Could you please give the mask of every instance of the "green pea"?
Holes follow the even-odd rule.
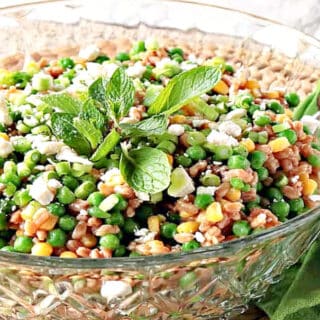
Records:
[[[315,154],[312,154],[307,157],[307,160],[312,167],[319,168],[320,166],[320,156],[319,156]]]
[[[59,223],[58,223],[60,228],[65,231],[72,231],[75,227],[77,223],[77,221],[75,217],[68,215],[64,215],[59,218]]]
[[[125,246],[124,245],[120,245],[114,250],[113,255],[115,257],[122,257],[126,255],[127,251]]]
[[[195,272],[191,271],[183,275],[179,280],[179,284],[182,289],[187,289],[191,287],[193,287],[197,280],[197,276]]]
[[[121,52],[117,54],[115,58],[117,60],[121,62],[127,61],[130,60],[130,57],[128,53],[124,52]]]
[[[177,162],[178,164],[183,166],[184,167],[190,167],[192,163],[192,159],[191,158],[184,155],[181,155],[177,157]]]
[[[132,219],[133,218],[129,218],[127,219],[126,219],[124,224],[123,229],[125,233],[132,234],[137,230],[139,229],[139,224]]]
[[[233,67],[231,65],[227,64],[225,66],[225,72],[233,74],[235,71]]]
[[[280,221],[284,221],[287,216],[288,216],[290,210],[290,206],[287,202],[283,201],[278,201],[280,202],[275,202],[271,203],[270,208],[273,213],[277,216],[279,217]]]
[[[69,57],[64,57],[66,58],[61,58],[59,61],[60,66],[64,69],[72,69],[75,65],[74,61]]]
[[[219,161],[225,160],[229,158],[230,158],[231,154],[232,156],[233,151],[231,147],[229,146],[223,145],[219,145],[218,147],[217,145],[214,151],[214,160]]]
[[[292,108],[297,106],[300,102],[300,98],[298,94],[294,92],[290,92],[292,93],[287,93],[285,96],[285,100],[286,100],[289,106],[290,107]]]
[[[268,141],[268,133],[265,131],[261,131],[263,132],[259,132],[258,137],[258,141],[256,141],[260,144],[266,144]]]
[[[195,198],[194,203],[198,208],[203,209],[207,208],[214,200],[212,195],[208,194],[198,194]]]
[[[255,150],[257,151],[253,151],[250,155],[250,157],[249,159],[251,163],[251,167],[254,169],[257,169],[262,167],[267,158],[265,153],[261,151]]]
[[[280,187],[286,186],[288,184],[289,180],[286,175],[282,174],[275,180],[275,186]]]
[[[221,180],[220,177],[214,174],[210,173],[207,173],[209,174],[206,174],[200,178],[200,182],[205,186],[219,186],[221,184]]]
[[[177,47],[175,48],[171,48],[173,49],[168,50],[168,52],[170,56],[176,54],[181,55],[179,56],[183,56],[183,54],[184,54],[182,49]]]
[[[136,209],[136,213],[135,216],[138,220],[142,222],[147,221],[148,217],[152,216],[154,212],[154,208],[148,205],[142,205]]]
[[[60,176],[67,175],[71,173],[71,167],[69,162],[60,162],[58,163],[57,163],[55,168],[58,175]]]
[[[291,129],[287,129],[283,131],[279,133],[278,132],[278,137],[286,137],[288,140],[290,144],[295,144],[297,140],[297,135],[295,131]]]
[[[200,243],[195,240],[191,240],[191,241],[184,243],[181,248],[183,250],[181,251],[187,252],[192,251],[200,247],[201,246]]]
[[[54,229],[48,232],[47,242],[53,247],[63,247],[65,244],[67,240],[67,236],[65,232],[61,229]]]
[[[173,154],[176,148],[176,146],[173,142],[169,141],[162,141],[158,144],[157,148],[161,150],[166,153]]]
[[[270,117],[266,115],[263,115],[254,120],[254,123],[259,126],[264,126],[270,123],[271,121]]]
[[[125,222],[124,216],[119,212],[113,212],[110,217],[106,219],[106,223],[112,225],[118,225],[119,227],[123,227]]]
[[[101,55],[97,57],[94,61],[95,62],[101,64],[106,61],[110,60],[111,59],[107,56],[105,55]]]
[[[172,239],[176,232],[177,226],[175,223],[167,222],[161,226],[161,234],[164,238],[171,239]]]
[[[232,229],[234,235],[235,235],[238,237],[242,237],[250,234],[251,230],[251,228],[249,222],[244,220],[240,220],[242,221],[238,221],[234,222]]]
[[[206,142],[206,138],[204,134],[200,132],[197,131],[187,132],[187,143],[193,146],[196,145],[201,145],[205,143]]]
[[[242,145],[237,145],[239,146],[233,147],[233,155],[239,155],[245,157],[247,157],[249,153],[247,149],[247,148]]]
[[[262,181],[266,179],[269,175],[269,173],[267,169],[263,167],[256,169],[256,173],[257,171],[259,181]]]
[[[292,199],[288,201],[290,207],[290,211],[295,212],[293,213],[298,213],[303,210],[304,206],[304,202],[302,198],[297,198],[299,199]]]
[[[19,236],[15,239],[13,247],[15,251],[22,253],[30,253],[32,248],[33,244],[32,238],[25,236]]]
[[[255,111],[260,110],[260,105],[254,104],[253,104],[249,107],[248,112],[250,115],[253,115]]]
[[[25,207],[32,199],[32,198],[29,194],[28,190],[24,189],[20,189],[22,190],[17,191],[14,196],[13,199],[16,205],[20,207]]]
[[[274,201],[278,201],[282,200],[283,196],[281,192],[278,188],[271,187],[271,188],[266,189],[265,194],[266,197],[270,200]]]
[[[197,145],[189,147],[186,151],[187,154],[191,159],[196,161],[205,159],[206,157],[206,152],[201,146]]]
[[[236,177],[232,177],[230,180],[230,185],[234,188],[240,190],[242,190],[243,189],[245,185],[242,179]]]
[[[58,199],[60,203],[64,204],[68,204],[72,203],[75,199],[75,196],[73,192],[68,188],[64,186],[63,187],[59,189],[57,195],[57,199]]]
[[[105,196],[100,192],[94,192],[91,194],[90,195],[87,200],[89,204],[89,205],[98,207],[105,198]]]
[[[271,102],[267,104],[268,108],[272,110],[274,112],[278,114],[283,114],[284,112],[284,107],[276,101],[271,101]]]
[[[144,51],[146,51],[145,42],[143,41],[136,41],[138,42],[134,43],[130,52],[131,55],[134,55]]]
[[[114,250],[118,248],[120,244],[120,240],[119,239],[116,235],[112,234],[106,234],[106,235],[101,237],[99,243],[102,247],[107,249]]]
[[[40,161],[41,157],[41,155],[39,151],[35,150],[30,150],[25,154],[24,161],[27,166],[31,168],[32,168]]]
[[[79,185],[79,183],[77,179],[71,176],[67,175],[63,176],[62,180],[62,184],[67,187],[71,190],[74,191]]]
[[[245,169],[249,168],[250,164],[250,162],[243,156],[238,155],[234,155],[230,157],[228,161],[228,168],[231,169]]]
[[[105,212],[98,207],[92,207],[88,209],[88,213],[89,215],[94,217],[106,219],[104,218],[110,218],[110,213]]]
[[[126,209],[128,205],[127,199],[126,201],[123,196],[119,194],[116,194],[116,195],[119,200],[117,204],[113,207],[113,211],[114,210],[118,211],[116,210],[122,211]]]
[[[77,188],[74,193],[77,198],[83,199],[87,199],[90,194],[96,190],[96,186],[93,182],[89,181],[85,181],[78,187]]]
[[[254,131],[250,131],[248,135],[248,138],[252,140],[253,142],[258,143],[259,137],[259,133]]]
[[[64,205],[60,203],[56,202],[57,203],[52,203],[48,205],[47,206],[47,210],[54,215],[61,217],[62,216],[66,213],[66,209]]]

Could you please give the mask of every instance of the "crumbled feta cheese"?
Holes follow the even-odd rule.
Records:
[[[199,186],[196,193],[199,194],[205,194],[214,195],[216,190],[217,190],[217,187],[211,186],[206,187],[202,186]]]
[[[183,134],[185,130],[183,126],[180,124],[173,124],[168,127],[168,133],[171,134],[176,135],[174,136],[179,136]]]
[[[203,94],[199,97],[202,99],[207,102],[210,98],[211,97],[207,94]]]
[[[56,156],[56,159],[60,161],[66,161],[74,163],[78,163],[86,165],[92,165],[92,162],[87,159],[76,154],[71,148],[67,146],[63,146]]]
[[[105,73],[106,77],[111,78],[111,77],[115,71],[119,68],[119,65],[115,63],[110,62],[106,61],[108,62],[103,63],[103,67],[104,75]]]
[[[0,137],[0,157],[5,158],[6,158],[13,152],[13,148],[11,142],[4,139]]]
[[[44,176],[45,175],[42,175],[36,179],[33,183],[30,188],[29,193],[32,198],[37,201],[42,205],[46,205],[50,204],[53,200],[55,195],[49,188],[47,184],[47,182]]]
[[[260,110],[257,110],[253,113],[252,118],[255,119],[256,119],[260,117],[265,115],[265,112]]]
[[[265,111],[266,109],[266,105],[265,101],[262,101],[260,105],[260,109],[261,111]]]
[[[27,97],[25,101],[37,107],[43,104],[43,101],[42,101],[40,96],[38,95],[31,95]]]
[[[196,128],[201,127],[202,125],[210,123],[210,121],[206,119],[195,119],[193,120],[192,121],[192,126]]]
[[[192,69],[198,66],[196,65],[198,64],[193,63],[189,61],[183,61],[180,65],[181,69],[185,71],[191,70]]]
[[[230,120],[226,121],[225,121],[221,123],[220,123],[218,127],[219,131],[231,136],[236,137],[240,136],[242,131],[241,127]]]
[[[196,232],[195,235],[196,242],[197,240],[199,243],[203,243],[205,240],[205,239],[204,235],[200,232]]]
[[[210,144],[211,143],[219,145],[236,146],[239,144],[237,140],[231,136],[228,135],[222,132],[219,132],[215,130],[212,130],[210,134],[207,136],[207,140]]]
[[[123,298],[129,295],[133,292],[131,285],[124,281],[107,280],[109,281],[103,281],[100,292],[101,296],[107,299],[108,303],[113,300],[117,298]]]
[[[238,119],[244,117],[246,114],[246,110],[241,108],[237,108],[237,109],[231,111],[226,115],[225,119],[227,120]]]
[[[7,107],[6,101],[4,95],[1,94],[0,97],[0,123],[7,126],[10,126],[12,123],[13,122],[11,117],[10,116],[9,111]]]
[[[142,201],[149,201],[150,199],[150,195],[148,193],[144,192],[135,191],[135,193],[138,199],[140,199]]]
[[[148,229],[147,228],[143,228],[136,230],[135,233],[134,233],[136,237],[140,237],[136,239],[135,238],[135,242],[140,243],[146,243],[146,242],[154,240],[156,235],[156,232],[152,232]]]
[[[62,187],[63,186],[58,180],[54,179],[50,179],[47,183],[47,186],[51,189],[57,189]]]
[[[320,125],[320,121],[318,120],[313,116],[308,115],[304,115],[301,119],[300,121],[301,121],[303,125],[307,126],[311,133],[312,134],[314,134],[317,129],[318,129]]]
[[[174,66],[179,67],[179,63],[177,61],[173,60],[169,59],[171,58],[165,57],[167,58],[164,58],[156,62],[156,67],[160,69],[163,69],[169,65],[170,65]]]
[[[292,177],[291,178],[291,182],[295,184],[297,182],[298,182],[300,177],[297,175]]]
[[[103,181],[109,185],[116,186],[114,185],[119,185],[123,184],[124,180],[118,168],[112,168],[104,173],[100,178]]]
[[[320,201],[320,195],[310,195],[309,198],[310,200],[316,202]]]
[[[213,164],[216,165],[221,165],[224,163],[220,161],[213,161]]]
[[[88,61],[92,61],[96,59],[99,55],[100,53],[100,49],[95,45],[90,45],[80,50],[79,55],[79,57]]]
[[[36,143],[36,147],[33,143],[33,148],[36,148],[41,154],[50,155],[54,155],[60,152],[63,147],[65,146],[64,143],[55,141],[42,141],[44,142],[40,142]]]
[[[93,78],[97,78],[103,75],[103,68],[102,64],[91,62],[87,62],[86,65],[88,75],[89,75]]]
[[[131,77],[140,78],[141,78],[145,71],[146,71],[146,67],[143,65],[142,65],[141,61],[139,61],[134,64],[134,65],[127,68],[126,71],[127,75]]]

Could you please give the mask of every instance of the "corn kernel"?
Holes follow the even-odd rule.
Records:
[[[31,250],[31,254],[33,255],[40,256],[51,256],[53,250],[52,246],[48,243],[42,243],[41,242],[34,244],[34,245]]]
[[[198,230],[199,226],[199,222],[193,221],[187,221],[189,222],[184,222],[178,225],[177,230],[178,233],[194,233]]]
[[[228,94],[229,90],[229,88],[227,84],[222,80],[221,80],[213,87],[213,91],[214,91],[220,94],[224,95]]]
[[[241,196],[241,191],[237,189],[233,188],[230,188],[230,189],[226,195],[226,198],[229,200],[234,202],[239,200]]]
[[[175,115],[170,118],[170,123],[173,124],[181,124],[186,123],[186,117],[183,115]]]
[[[247,80],[246,84],[246,88],[251,89],[259,89],[260,87],[259,82],[253,79],[248,79],[250,80]]]
[[[193,212],[181,211],[179,213],[180,217],[184,219],[189,218],[195,215]]]
[[[283,122],[287,122],[291,120],[290,117],[285,114],[279,114],[277,115],[276,116],[276,122],[283,123]]]
[[[114,187],[112,186],[110,186],[104,183],[99,183],[98,186],[99,191],[103,194],[103,195],[108,196],[114,193]]]
[[[287,108],[285,110],[285,115],[287,115],[291,120],[293,116],[293,111]]]
[[[267,92],[263,92],[263,96],[268,99],[274,99],[278,100],[280,97],[280,93],[277,91],[265,91]]]
[[[155,215],[153,216],[148,217],[148,222],[147,220],[148,225],[148,229],[152,232],[159,233],[160,231],[160,217]]]
[[[210,204],[206,210],[206,219],[211,222],[214,223],[216,223],[222,221],[224,217],[222,211],[222,209],[220,203],[216,202],[213,202],[211,205]]]
[[[245,139],[244,139],[239,143],[242,145],[246,148],[248,152],[251,152],[255,150],[255,143],[249,138]]]
[[[168,154],[167,155],[168,161],[171,166],[173,166],[173,163],[174,159],[172,155]]]
[[[73,252],[69,251],[65,251],[61,253],[60,256],[62,258],[77,258],[77,255]]]
[[[9,137],[6,133],[0,132],[0,138],[5,139],[3,140],[9,141]]]
[[[305,182],[305,181],[309,180],[309,174],[304,172],[299,174],[299,179],[301,182]]]
[[[313,194],[316,190],[318,186],[316,181],[312,179],[307,179],[306,181],[302,182],[303,191],[302,189],[303,195],[308,196]]]
[[[279,152],[284,150],[290,146],[290,143],[286,137],[279,137],[281,138],[276,138],[276,139],[269,142],[269,145],[273,153],[274,152]]]

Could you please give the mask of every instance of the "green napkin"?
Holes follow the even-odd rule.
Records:
[[[279,283],[272,286],[264,300],[257,305],[267,313],[271,320],[320,320],[320,241],[313,245],[305,257],[302,263],[291,268],[284,272],[284,278]]]

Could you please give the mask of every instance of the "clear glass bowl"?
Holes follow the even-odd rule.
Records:
[[[28,255],[0,252],[0,319],[6,319],[156,319],[225,319],[243,312],[248,301],[262,297],[269,285],[277,280],[282,271],[297,261],[320,232],[320,208],[315,208],[309,212],[264,233],[206,248],[199,249],[193,252],[150,257],[99,259],[69,259],[36,257]],[[25,59],[64,56],[76,53],[79,47],[94,43],[111,56],[116,50],[125,50],[133,40],[154,36],[163,44],[170,46],[178,44],[187,51],[203,56],[221,55],[243,71],[243,76],[255,78],[261,81],[265,90],[281,87],[299,91],[302,96],[308,93],[320,75],[320,43],[314,39],[288,27],[243,13],[189,1],[129,0],[110,1],[48,1],[31,5],[16,6],[0,10],[0,65],[17,69]],[[118,281],[112,285],[130,284],[130,288],[122,292],[113,289],[113,300],[104,296],[110,281]]]

